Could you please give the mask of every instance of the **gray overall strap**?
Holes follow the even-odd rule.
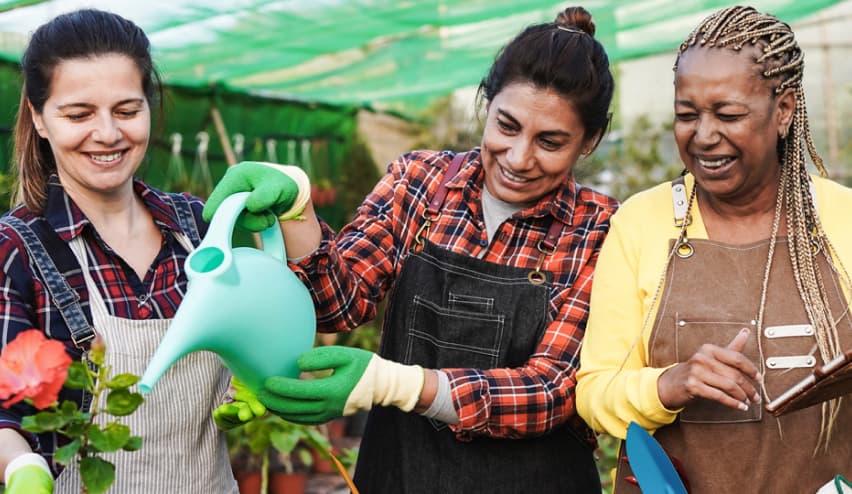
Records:
[[[178,221],[181,229],[189,238],[193,245],[198,246],[202,240],[197,226],[197,222],[189,200],[184,196],[180,194],[170,193],[168,197],[173,206]]]
[[[50,294],[51,299],[60,312],[70,332],[73,342],[78,348],[83,349],[83,345],[94,337],[94,332],[81,307],[79,295],[69,285],[46,248],[45,243],[56,249],[65,249],[74,257],[66,243],[52,230],[45,228],[39,228],[43,235],[38,235],[30,225],[18,218],[7,214],[0,221],[15,230],[22,240],[29,254],[33,260]]]

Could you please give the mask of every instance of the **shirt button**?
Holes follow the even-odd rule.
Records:
[[[147,302],[148,298],[147,294],[143,295],[141,295],[137,297],[137,300],[139,304],[143,304]]]
[[[481,239],[480,241],[480,245],[484,247],[488,245],[488,241],[485,239]]]

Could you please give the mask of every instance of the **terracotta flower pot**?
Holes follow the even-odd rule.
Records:
[[[307,472],[295,472],[291,473],[281,472],[271,472],[269,482],[269,494],[302,494],[306,491],[307,479]]]
[[[330,421],[326,424],[328,439],[333,442],[341,439],[346,436],[346,432],[348,421],[346,417],[342,417]]]
[[[234,474],[237,481],[240,494],[260,494],[261,482],[261,472],[257,471],[243,471],[241,472],[235,472]]]
[[[337,470],[333,462],[330,458],[327,458],[317,451],[312,451],[313,463],[312,468],[315,473],[336,473]]]

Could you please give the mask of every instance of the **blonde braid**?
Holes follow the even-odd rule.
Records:
[[[762,76],[773,86],[773,98],[789,88],[795,90],[796,102],[790,133],[780,137],[781,174],[779,200],[783,200],[786,214],[789,255],[798,290],[809,320],[815,329],[816,340],[823,363],[842,352],[836,322],[849,313],[848,303],[837,319],[832,313],[826,288],[817,260],[823,254],[848,293],[852,290],[850,278],[821,224],[810,191],[810,181],[805,153],[806,149],[821,177],[828,176],[823,161],[815,147],[810,129],[802,83],[804,64],[804,56],[789,25],[768,14],[761,13],[750,7],[736,6],[721,10],[705,19],[687,38],[680,47],[675,65],[685,51],[694,46],[728,48],[739,51],[747,44],[759,47],[763,53],[753,61],[761,67]],[[823,405],[823,426],[818,444],[828,444],[841,401],[837,399]],[[773,232],[772,244],[776,240]]]

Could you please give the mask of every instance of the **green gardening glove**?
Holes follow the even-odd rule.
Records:
[[[266,412],[266,407],[260,403],[254,393],[247,388],[243,383],[233,376],[229,392],[233,395],[232,400],[216,408],[212,413],[215,423],[220,430],[229,430],[233,428],[244,424],[258,417],[263,416]]]
[[[258,392],[257,397],[269,410],[288,421],[301,424],[320,424],[339,417],[350,415],[360,410],[369,410],[374,404],[397,407],[403,411],[411,411],[419,401],[424,379],[424,371],[420,366],[399,364],[382,358],[371,352],[357,348],[337,346],[321,346],[301,354],[296,363],[302,372],[332,371],[331,375],[324,375],[310,379],[297,379],[285,377],[269,377],[264,384],[264,388]]]
[[[247,161],[230,167],[211,193],[203,209],[203,218],[209,222],[220,205],[228,196],[240,192],[251,192],[246,202],[246,208],[237,220],[237,225],[246,230],[255,232],[264,230],[280,221],[299,218],[310,199],[310,184],[307,175],[299,167]]]
[[[49,471],[47,464],[41,457],[33,453],[29,453],[17,458],[8,464],[5,474],[5,480],[6,484],[4,494],[53,494],[54,480],[52,475]],[[28,461],[37,457],[41,461]]]

